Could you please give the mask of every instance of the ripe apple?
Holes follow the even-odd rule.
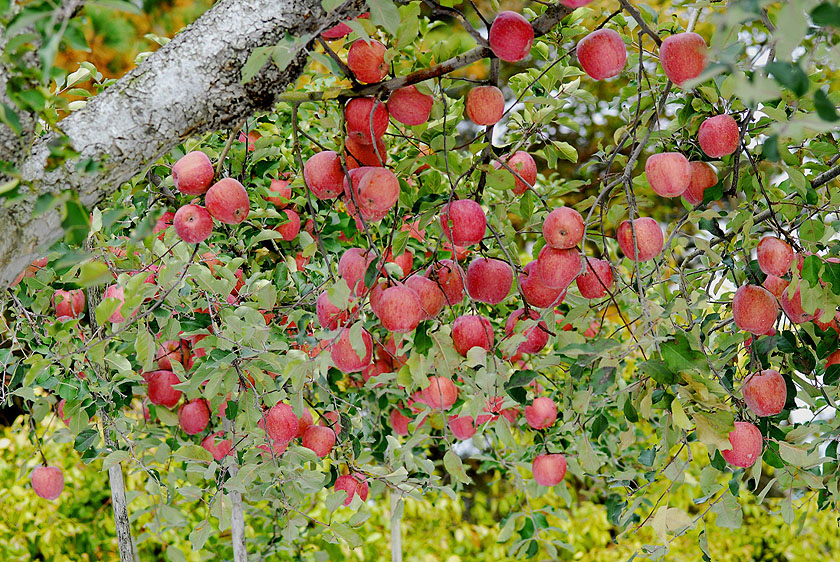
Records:
[[[525,407],[525,417],[528,424],[535,429],[544,429],[550,427],[555,423],[557,416],[557,407],[553,400],[547,397],[539,397],[533,400],[532,404]]]
[[[457,416],[456,414],[448,417],[448,424],[449,428],[452,432],[454,437],[459,440],[466,440],[473,436],[476,432],[475,421],[471,416],[467,415]]]
[[[503,94],[500,89],[495,86],[487,85],[472,88],[467,95],[465,105],[465,112],[468,118],[477,125],[486,126],[492,125],[498,122],[503,116],[505,103]]]
[[[318,457],[322,458],[328,455],[334,447],[336,440],[336,434],[332,429],[319,425],[311,425],[304,433],[302,440],[302,445],[307,448],[315,452]]]
[[[398,285],[387,288],[383,291],[379,302],[377,316],[385,329],[393,333],[402,333],[409,332],[415,329],[425,316],[417,293],[404,285]]]
[[[363,144],[359,142],[353,137],[348,136],[345,140],[345,160],[347,169],[350,170],[364,166],[376,167],[383,166],[388,162],[388,156],[387,147],[382,138],[377,138],[375,144]],[[344,182],[343,176],[341,181]]]
[[[494,341],[493,330],[490,322],[487,318],[476,315],[462,315],[455,319],[452,329],[452,336],[454,347],[462,356],[466,357],[469,350],[473,347],[480,347],[488,351],[492,349]]]
[[[183,392],[172,387],[181,383],[177,375],[170,371],[155,371],[148,377],[148,396],[152,404],[172,408],[179,402]]]
[[[702,36],[692,32],[676,33],[668,37],[663,41],[660,47],[660,62],[667,77],[676,85],[681,87],[686,82],[700,76],[707,66],[707,45]]]
[[[415,292],[419,298],[420,306],[424,314],[424,318],[432,318],[437,316],[441,311],[446,303],[446,296],[437,283],[419,274],[414,274],[406,279],[405,286]]]
[[[170,340],[162,343],[157,352],[155,359],[156,359],[159,370],[172,371],[172,361],[175,361],[186,367],[189,363],[189,348],[179,340]]]
[[[213,223],[211,215],[205,208],[198,205],[189,204],[180,207],[174,216],[173,222],[176,233],[184,242],[192,244],[197,244],[207,239],[213,231]]]
[[[342,505],[346,506],[350,505],[354,496],[358,496],[363,502],[367,500],[369,492],[369,488],[363,474],[351,474],[341,475],[337,477],[334,486],[335,491],[346,491],[347,497]]]
[[[57,289],[53,295],[52,300],[53,307],[58,318],[66,317],[69,318],[76,318],[81,316],[84,312],[86,300],[83,290],[79,289],[73,289],[69,290]]]
[[[345,121],[348,135],[354,138],[357,142],[368,145],[372,144],[374,139],[382,137],[387,129],[389,118],[389,114],[385,104],[372,97],[357,97],[349,101],[345,107]]]
[[[449,259],[444,259],[432,263],[426,271],[425,276],[436,283],[443,292],[448,305],[452,306],[458,304],[463,301],[465,295],[464,290],[464,284],[465,274],[461,267],[455,262]]]
[[[511,11],[502,11],[495,18],[489,31],[488,39],[491,50],[500,59],[507,62],[517,62],[526,58],[530,51],[534,37],[533,27],[527,19],[519,13]]]
[[[549,287],[542,282],[536,270],[537,266],[537,261],[532,261],[525,265],[522,272],[519,277],[519,284],[526,301],[531,306],[538,308],[547,308],[552,306],[556,306],[562,303],[565,296],[565,289],[557,289]]]
[[[646,216],[633,220],[632,227],[630,221],[626,220],[621,223],[617,231],[617,240],[622,253],[631,260],[638,261],[646,261],[656,258],[661,252],[664,245],[664,237],[660,225],[652,218]],[[634,246],[633,233],[634,229],[638,253],[636,253]]]
[[[538,256],[536,270],[541,282],[548,287],[564,291],[581,271],[581,260],[579,252],[575,248],[565,249],[556,249],[549,246],[544,246]]]
[[[291,406],[281,402],[279,402],[271,407],[265,415],[265,429],[270,439],[274,441],[289,442],[297,436],[299,431],[299,421]]]
[[[557,249],[565,249],[574,248],[582,239],[585,229],[583,218],[576,210],[570,207],[561,207],[551,211],[546,217],[543,224],[543,235],[548,246]]]
[[[434,101],[433,96],[421,92],[417,90],[416,86],[410,85],[396,90],[392,92],[387,103],[387,108],[391,116],[396,120],[408,126],[416,126],[426,122],[428,120]]]
[[[792,322],[798,324],[809,322],[821,316],[822,311],[818,309],[812,313],[806,312],[802,306],[801,297],[801,287],[798,285],[792,297],[788,297],[788,289],[783,292],[779,300],[782,309]]]
[[[533,158],[528,152],[522,151],[517,151],[504,161],[506,165],[516,172],[517,176],[509,172],[513,185],[513,190],[514,194],[519,195],[523,194],[530,188],[534,187],[536,183],[537,173],[537,167]],[[493,165],[497,170],[503,166],[496,160]]]
[[[615,30],[603,28],[591,33],[578,42],[576,49],[577,58],[583,70],[594,80],[602,80],[613,77],[621,73],[626,63],[627,53],[625,43],[619,34]]]
[[[283,209],[289,204],[292,193],[289,179],[278,179],[274,178],[270,180],[269,191],[276,194],[272,196],[264,196],[265,200],[275,205],[279,209]]]
[[[508,263],[497,259],[478,257],[473,260],[467,268],[466,277],[467,292],[474,300],[491,304],[497,304],[506,298],[513,284],[513,271]]]
[[[701,124],[698,133],[698,141],[701,148],[706,155],[712,158],[718,158],[732,154],[736,151],[740,142],[740,131],[734,118],[726,113],[708,118]]]
[[[249,213],[250,203],[247,191],[242,184],[233,178],[223,178],[210,187],[205,196],[205,205],[211,216],[223,223],[230,224],[238,224],[244,221]]]
[[[783,292],[789,285],[789,281],[773,275],[767,275],[763,283],[764,288],[774,295],[776,298],[780,298]]]
[[[276,226],[274,230],[281,234],[281,240],[288,241],[294,240],[300,232],[301,222],[299,214],[295,211],[288,209],[284,209],[283,212],[286,216],[286,221]]]
[[[224,457],[229,455],[232,449],[232,443],[230,439],[217,439],[223,436],[223,432],[217,431],[205,437],[201,444],[213,457],[217,461],[221,461]]]
[[[774,416],[783,410],[787,397],[787,390],[785,381],[779,372],[773,369],[767,369],[750,374],[743,382],[742,391],[745,402],[752,412],[760,417]]]
[[[389,211],[399,199],[400,187],[399,181],[392,171],[382,167],[373,167],[360,179],[356,201],[361,208],[373,211]]]
[[[340,259],[337,267],[338,273],[345,281],[350,289],[358,296],[364,295],[370,288],[365,285],[365,275],[370,263],[376,258],[373,253],[367,253],[360,248],[355,247],[345,250]]]
[[[547,345],[549,337],[548,329],[546,323],[540,319],[540,314],[530,309],[527,317],[533,320],[539,320],[538,325],[526,329],[524,333],[526,340],[518,346],[518,351],[522,353],[532,354],[540,352]],[[520,308],[511,313],[505,323],[505,331],[506,337],[510,337],[514,333],[515,327],[524,313],[524,309]]]
[[[732,304],[734,324],[740,329],[756,335],[762,335],[768,333],[773,327],[778,315],[778,304],[775,297],[768,291],[760,286],[747,284],[739,288],[735,293]]]
[[[759,243],[757,249],[757,259],[760,269],[768,275],[773,275],[779,277],[786,275],[790,269],[794,258],[794,252],[790,245],[776,237],[772,236],[765,236]]]
[[[58,498],[64,488],[64,479],[62,470],[54,466],[38,466],[31,472],[31,485],[36,494],[42,498],[50,501]]]
[[[204,152],[198,151],[192,151],[183,156],[172,166],[171,172],[175,188],[182,193],[189,195],[200,195],[205,193],[212,183],[215,175],[215,171],[209,158]]]
[[[351,342],[350,335],[350,328],[344,328],[339,337],[330,347],[330,352],[332,360],[336,368],[345,373],[360,372],[371,363],[373,346],[371,335],[363,329],[361,334],[364,347],[363,356],[358,355]]]
[[[375,83],[380,81],[388,74],[389,66],[385,61],[386,47],[380,42],[374,39],[369,42],[363,39],[358,39],[352,43],[349,49],[347,57],[347,66],[351,70],[358,81],[362,83]]]
[[[349,311],[342,310],[335,306],[329,299],[327,291],[323,291],[319,296],[316,302],[316,314],[322,328],[329,330],[333,330],[342,325],[349,319]]]
[[[341,166],[340,156],[335,151],[322,151],[309,158],[304,165],[304,179],[307,186],[318,200],[333,199],[343,192],[343,187],[345,180],[345,176]]]
[[[609,262],[604,260],[593,258],[585,258],[586,268],[576,279],[577,286],[582,296],[588,299],[595,299],[604,297],[611,291],[614,283],[612,268]]]
[[[486,217],[482,208],[478,203],[470,199],[463,199],[453,201],[443,208],[440,218],[444,236],[454,244],[460,246],[470,246],[477,243],[483,239],[486,228]]]
[[[712,187],[718,183],[717,173],[714,167],[705,162],[694,161],[689,163],[691,168],[691,178],[688,186],[681,196],[691,205],[697,205],[703,202],[705,190]]]
[[[758,459],[761,454],[763,443],[763,438],[761,433],[756,426],[748,422],[734,421],[735,428],[730,432],[728,436],[731,447],[730,449],[720,449],[721,454],[727,462],[735,466],[747,468],[753,465]]]
[[[429,385],[421,391],[422,401],[433,409],[438,410],[447,410],[457,401],[458,389],[450,379],[438,376],[431,376],[429,379]]]
[[[124,321],[125,319],[121,311],[125,299],[124,296],[124,287],[117,285],[109,285],[103,293],[103,299],[108,298],[113,298],[119,301],[117,308],[108,319],[111,323],[119,323]]]
[[[210,414],[208,406],[204,399],[196,399],[183,404],[179,410],[179,423],[184,432],[190,435],[194,435],[203,431],[207,426],[209,422]]]
[[[687,159],[682,154],[675,152],[668,152],[651,155],[647,160],[645,166],[646,177],[653,191],[661,196],[670,198],[682,195],[689,186],[691,177],[691,167]]]
[[[532,463],[532,473],[537,483],[543,486],[553,486],[560,483],[565,476],[567,468],[566,458],[561,454],[556,453],[554,454],[542,454],[537,456]]]

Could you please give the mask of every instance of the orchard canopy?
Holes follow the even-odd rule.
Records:
[[[220,0],[178,33],[148,30],[148,52],[136,52],[115,72],[96,38],[155,8],[158,2],[0,1],[0,242],[2,405],[24,448],[3,484],[37,511],[57,514],[97,472],[108,512],[105,553],[123,560],[404,559],[447,560],[458,553],[442,546],[447,529],[412,535],[423,516],[410,506],[429,497],[466,505],[480,488],[496,495],[488,520],[493,559],[613,560],[579,539],[580,502],[592,502],[602,517],[605,540],[629,558],[728,560],[721,542],[735,540],[752,509],[801,532],[817,520],[836,530],[840,380],[840,203],[838,134],[840,6],[818,0],[549,0],[524,3],[366,0]],[[837,558],[836,540],[801,559]],[[468,561],[491,554],[459,550]],[[10,545],[4,559],[26,559]],[[69,533],[58,519],[49,532]]]

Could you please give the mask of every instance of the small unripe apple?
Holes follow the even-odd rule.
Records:
[[[322,458],[328,455],[334,447],[336,440],[336,434],[332,429],[319,425],[311,425],[304,433],[302,440],[302,445],[307,448],[315,452],[318,457]]]
[[[356,351],[351,343],[350,334],[350,328],[344,328],[341,333],[337,341],[330,346],[330,352],[332,360],[336,368],[345,373],[360,372],[371,363],[373,347],[371,335],[363,329],[361,334],[364,348],[362,357]]]
[[[322,151],[309,158],[304,165],[304,177],[306,184],[318,200],[333,199],[343,192],[343,186],[346,178],[342,169],[339,155],[333,151]]]
[[[475,347],[480,347],[488,351],[492,350],[494,339],[492,325],[488,319],[477,315],[462,315],[455,319],[452,329],[452,336],[454,347],[462,356],[466,357],[469,350]]]
[[[617,240],[622,253],[631,260],[638,261],[646,261],[656,258],[661,252],[664,245],[664,237],[660,225],[652,218],[646,216],[633,220],[632,227],[630,221],[626,220],[621,223],[617,231]],[[635,252],[633,233],[634,229],[638,253]]]
[[[507,62],[517,62],[524,59],[529,54],[534,38],[534,30],[529,21],[519,13],[510,11],[503,11],[498,14],[494,20],[489,31],[488,39],[491,50],[500,59]]]
[[[379,41],[372,39],[368,42],[363,39],[358,39],[350,46],[347,57],[347,66],[351,70],[358,81],[362,83],[375,83],[380,81],[388,74],[389,66],[385,61],[386,47]]]
[[[542,231],[545,239],[548,246],[558,249],[565,249],[574,248],[582,239],[585,229],[584,222],[582,216],[573,208],[564,206],[551,211],[545,218]]]
[[[726,461],[731,464],[738,467],[747,468],[751,466],[757,461],[761,454],[763,443],[763,438],[758,428],[750,422],[734,421],[735,428],[730,432],[728,436],[731,448],[720,450],[721,454]]]
[[[372,97],[357,97],[349,101],[345,107],[345,116],[347,133],[360,143],[369,145],[373,143],[374,139],[381,138],[387,129],[389,118],[389,114],[385,104]]]
[[[367,500],[369,492],[369,488],[367,482],[362,474],[345,474],[337,477],[333,488],[337,491],[346,491],[347,497],[342,505],[346,506],[350,505],[354,496],[358,496],[363,502]]]
[[[773,369],[768,369],[750,374],[743,382],[742,391],[745,402],[755,415],[761,417],[774,416],[783,410],[787,397],[787,390],[785,381],[779,372]]]
[[[53,294],[52,301],[56,316],[59,318],[63,317],[74,318],[80,317],[84,312],[86,300],[83,290],[79,289],[63,290],[59,289]]]
[[[526,301],[531,306],[538,308],[547,308],[552,306],[556,306],[562,303],[565,296],[565,289],[557,289],[549,287],[542,282],[537,272],[537,261],[532,261],[525,265],[522,272],[519,277],[519,284]]]
[[[565,476],[567,468],[566,458],[561,454],[556,453],[554,454],[542,454],[537,456],[532,463],[532,473],[537,483],[543,486],[553,486],[560,483]]]
[[[684,83],[701,75],[707,65],[707,45],[702,36],[692,32],[676,33],[668,37],[663,41],[660,47],[660,62],[667,77],[676,85],[681,87]]]
[[[691,178],[691,167],[687,159],[682,154],[675,152],[668,152],[651,155],[645,163],[645,175],[653,191],[661,196],[670,198],[682,195],[689,186]]]
[[[492,125],[498,122],[502,117],[504,113],[504,97],[500,89],[495,86],[487,85],[472,88],[467,95],[465,105],[465,110],[467,117],[477,125],[486,126]]]
[[[547,331],[547,326],[544,321],[540,320],[540,314],[530,309],[527,317],[532,320],[539,320],[538,325],[526,329],[524,333],[526,340],[519,345],[517,350],[522,353],[532,354],[537,353],[543,349],[548,343],[549,335]],[[512,312],[506,321],[505,326],[505,333],[508,338],[514,333],[515,327],[525,313],[524,309],[520,308]]]
[[[616,31],[604,28],[591,33],[578,42],[576,52],[580,65],[587,74],[595,80],[603,80],[620,74],[626,63],[627,53],[624,41]]]
[[[173,222],[176,233],[184,242],[192,244],[200,243],[209,237],[213,230],[213,222],[210,213],[203,207],[197,205],[189,204],[180,207],[174,216]]]
[[[767,334],[773,327],[778,315],[778,304],[775,297],[768,291],[760,286],[747,284],[741,287],[736,291],[732,303],[734,324],[740,329],[756,335]]]
[[[171,170],[174,186],[182,193],[189,195],[200,195],[205,193],[212,183],[215,175],[215,171],[209,158],[204,152],[198,151],[192,151],[179,159],[173,166]]]
[[[770,236],[765,236],[759,243],[757,249],[757,259],[760,269],[768,275],[773,275],[779,277],[786,275],[790,269],[794,258],[794,252],[790,245],[776,237]]]
[[[556,249],[545,245],[538,254],[536,271],[542,283],[548,287],[564,291],[581,271],[581,259],[578,250],[574,248],[564,249]]]
[[[607,295],[612,289],[614,280],[611,266],[609,262],[604,260],[592,258],[586,258],[586,270],[576,278],[576,283],[581,294],[584,298],[591,299],[601,298]]]
[[[462,199],[453,201],[443,208],[440,218],[444,236],[454,244],[460,246],[470,246],[477,243],[483,239],[486,229],[486,217],[482,208],[478,203],[470,199]]]
[[[282,211],[286,216],[286,222],[282,223],[275,227],[275,231],[281,234],[281,240],[288,241],[294,240],[300,232],[301,222],[299,214],[291,209],[286,209]]]
[[[297,436],[299,431],[299,421],[291,406],[281,402],[277,402],[265,415],[265,429],[270,439],[274,441],[289,442]]]
[[[557,416],[557,407],[553,400],[547,397],[538,397],[529,405],[525,407],[525,417],[528,424],[535,429],[544,429],[550,427],[555,423]]]
[[[433,409],[438,410],[447,410],[457,401],[458,389],[450,379],[437,376],[433,376],[429,378],[429,386],[422,390],[421,394],[424,402]]]
[[[206,401],[203,399],[197,399],[186,403],[179,408],[179,423],[184,432],[190,435],[198,434],[206,428],[209,422],[210,414]]]
[[[54,466],[38,466],[31,472],[31,485],[36,494],[42,498],[48,500],[56,500],[64,489],[64,479],[62,470]]]
[[[698,132],[698,141],[701,148],[706,155],[712,158],[718,158],[734,153],[737,149],[740,142],[740,132],[737,123],[731,115],[725,114],[707,118],[701,125]]]
[[[703,202],[705,190],[717,184],[718,180],[717,173],[714,167],[705,162],[694,161],[689,163],[691,168],[691,178],[688,186],[681,196],[691,205],[697,205]]]
[[[434,100],[433,96],[421,92],[417,90],[416,86],[410,85],[396,90],[392,92],[387,103],[387,108],[392,118],[408,126],[416,126],[426,122],[430,115],[433,106]]]
[[[153,404],[170,408],[174,407],[179,402],[183,392],[172,387],[174,385],[182,383],[177,375],[170,371],[154,371],[148,379],[148,394],[150,402]]]
[[[205,205],[210,215],[221,222],[228,224],[238,224],[245,220],[249,213],[250,203],[247,191],[242,184],[233,178],[224,178],[210,187],[205,196]]]
[[[499,304],[509,293],[513,283],[513,271],[508,263],[497,259],[479,257],[473,260],[467,268],[466,277],[467,292],[474,300],[491,304]]]
[[[427,268],[425,276],[436,283],[443,292],[447,303],[450,307],[463,301],[465,295],[464,290],[464,283],[465,273],[457,263],[452,260],[445,259],[433,263]]]

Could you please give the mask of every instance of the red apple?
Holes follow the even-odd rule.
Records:
[[[513,271],[508,263],[497,259],[479,257],[473,260],[467,268],[466,277],[467,292],[474,300],[491,304],[499,304],[509,293],[513,283]]]
[[[565,291],[582,269],[580,255],[576,248],[564,249],[555,249],[549,246],[544,246],[538,256],[536,270],[541,282],[548,287]]]
[[[425,276],[436,283],[443,292],[446,299],[446,303],[451,306],[455,305],[463,301],[464,297],[464,285],[465,273],[457,263],[448,259],[433,262],[426,271]]]
[[[765,236],[759,243],[757,249],[757,258],[760,269],[768,275],[773,275],[779,277],[786,275],[789,271],[794,259],[794,252],[790,245],[776,237],[770,236]]]
[[[297,436],[299,431],[299,421],[291,406],[281,402],[277,402],[265,415],[265,429],[268,437],[274,441],[285,442],[289,442]]]
[[[543,235],[548,246],[558,249],[565,249],[574,248],[581,240],[583,236],[585,228],[583,218],[577,211],[570,207],[560,207],[550,212],[546,217],[543,224]]]
[[[689,186],[691,178],[691,167],[687,159],[681,154],[674,151],[651,155],[645,163],[645,173],[648,181],[654,192],[661,196],[670,198],[682,195]]]
[[[406,280],[405,285],[416,293],[419,299],[421,308],[426,318],[432,318],[437,316],[441,311],[446,303],[446,296],[436,282],[418,274],[414,274]]]
[[[292,210],[286,209],[282,211],[286,216],[286,221],[275,227],[275,231],[281,234],[281,239],[285,241],[290,241],[295,239],[300,232],[301,222],[299,214]]]
[[[522,353],[532,354],[537,353],[543,349],[548,343],[549,336],[546,323],[540,320],[540,315],[533,310],[529,310],[528,317],[532,320],[539,320],[538,325],[526,329],[524,333],[526,341],[521,343],[518,347],[518,351]],[[514,333],[515,327],[524,313],[524,309],[520,308],[512,312],[508,318],[505,325],[505,333],[508,338]]]
[[[730,449],[721,449],[720,451],[724,459],[729,463],[735,466],[746,468],[752,466],[758,459],[761,454],[763,443],[763,438],[758,428],[754,425],[748,422],[735,421],[735,428],[730,432],[728,436],[731,447]]]
[[[724,114],[707,118],[700,126],[698,133],[698,141],[701,148],[706,155],[712,158],[718,158],[732,154],[736,151],[740,142],[740,131],[735,120],[731,115]]]
[[[705,190],[712,187],[718,183],[717,173],[714,167],[705,162],[689,162],[691,169],[691,178],[687,189],[683,192],[682,196],[690,205],[697,205],[703,202]]]
[[[345,176],[341,166],[340,156],[335,151],[322,151],[309,158],[304,165],[304,179],[307,186],[318,200],[333,199],[343,192]]]
[[[519,277],[519,284],[526,301],[530,305],[537,308],[547,308],[552,306],[556,306],[562,303],[565,296],[565,289],[557,289],[549,287],[542,282],[536,270],[537,266],[537,261],[532,261],[525,265],[522,272]]]
[[[218,440],[224,435],[220,430],[205,437],[201,444],[213,457],[217,461],[219,461],[230,454],[232,449],[232,443],[230,439]]]
[[[560,483],[565,476],[567,468],[566,458],[561,454],[541,454],[536,457],[532,464],[532,473],[537,483],[543,486],[553,486]]]
[[[735,293],[732,304],[734,323],[740,329],[756,335],[762,335],[768,333],[773,327],[778,315],[778,304],[775,297],[768,291],[760,286],[747,284],[739,288]]]
[[[113,298],[118,300],[119,304],[108,320],[112,323],[119,323],[124,321],[125,319],[121,311],[124,301],[124,288],[118,285],[110,285],[105,290],[103,294],[103,299],[108,298]]]
[[[215,175],[215,171],[209,158],[204,152],[198,151],[192,151],[179,159],[173,166],[171,170],[174,186],[182,193],[189,195],[200,195],[205,193],[212,183]]]
[[[619,34],[611,29],[602,28],[591,33],[578,42],[576,52],[579,62],[585,73],[595,80],[603,80],[620,74],[626,63],[627,53],[625,43]]]
[[[520,195],[526,192],[529,188],[533,188],[536,184],[537,170],[536,164],[532,156],[528,153],[524,151],[517,151],[505,160],[505,164],[510,168],[515,171],[517,175],[510,173],[513,186],[513,191],[515,195]],[[493,164],[496,169],[502,168],[501,164],[498,161]]]
[[[372,355],[372,339],[370,335],[367,331],[363,330],[361,334],[364,348],[362,357],[358,354],[351,343],[350,334],[350,328],[344,328],[339,337],[330,347],[330,354],[335,367],[345,373],[360,372],[371,363]]]
[[[702,36],[692,32],[676,33],[668,37],[663,41],[660,47],[660,62],[667,77],[676,85],[681,87],[684,83],[701,75],[708,63],[706,43]]]
[[[395,333],[403,333],[413,331],[425,316],[417,293],[404,285],[397,285],[388,288],[383,291],[379,302],[377,316],[386,330]]]
[[[62,470],[54,466],[38,466],[31,472],[31,485],[36,494],[42,498],[48,500],[56,500],[64,489],[64,479]]]
[[[429,386],[421,391],[422,400],[433,409],[438,410],[447,410],[457,401],[458,389],[450,379],[437,376],[433,376],[429,378]]]
[[[613,278],[612,268],[609,262],[604,260],[592,258],[585,258],[586,266],[585,271],[576,278],[576,283],[581,294],[584,298],[591,299],[601,298],[607,295],[612,289],[614,281]]]
[[[777,370],[768,369],[750,374],[744,381],[742,387],[743,396],[747,405],[754,414],[761,417],[774,416],[783,410],[787,397],[787,392],[785,380]]]
[[[333,487],[337,491],[346,491],[347,497],[342,505],[346,506],[350,505],[354,496],[358,496],[363,502],[367,500],[369,491],[368,485],[363,474],[349,474],[338,476]]]
[[[58,289],[53,293],[52,302],[56,316],[60,318],[63,317],[76,318],[81,316],[84,312],[86,300],[83,290],[79,289],[64,290]]]
[[[358,39],[353,42],[348,51],[347,60],[347,66],[351,70],[358,81],[362,83],[375,83],[380,81],[388,74],[389,66],[385,61],[386,47],[380,42],[374,39],[369,42],[363,39]]]
[[[271,196],[264,196],[264,199],[273,204],[278,208],[281,209],[285,208],[289,203],[291,198],[292,192],[290,185],[290,181],[286,179],[271,179],[269,191],[278,195]]]
[[[528,424],[535,429],[544,429],[550,427],[555,423],[557,416],[557,409],[556,405],[550,398],[544,397],[538,397],[529,405],[525,407],[525,417]]]
[[[631,260],[638,261],[646,261],[656,258],[661,252],[664,245],[664,237],[660,226],[654,219],[647,217],[636,218],[632,223],[628,220],[623,221],[619,226],[617,233],[617,240],[622,253]],[[634,229],[638,254],[634,247],[633,233]]]
[[[480,347],[488,351],[492,349],[494,341],[493,330],[489,320],[481,316],[475,315],[462,315],[455,319],[452,329],[452,336],[454,347],[462,356],[466,357],[469,350],[474,347]]]
[[[302,440],[302,445],[307,448],[315,452],[318,457],[322,458],[328,455],[334,447],[336,440],[336,434],[332,429],[319,425],[311,425],[304,433]]]
[[[148,396],[152,404],[172,408],[178,403],[182,395],[182,391],[173,388],[173,385],[180,384],[180,379],[172,371],[154,371],[148,379]]]
[[[524,59],[529,54],[534,38],[534,30],[529,21],[519,13],[510,11],[501,11],[495,18],[489,31],[488,39],[491,50],[500,59],[507,62],[517,62]]]
[[[194,435],[203,431],[207,426],[209,422],[210,414],[206,401],[203,399],[196,399],[183,404],[179,410],[179,423],[184,432],[190,435]]]
[[[486,217],[480,205],[471,199],[463,199],[453,201],[443,208],[440,219],[444,237],[448,239],[454,244],[460,246],[470,246],[477,243],[483,239],[486,228]]]
[[[433,105],[434,99],[431,95],[420,93],[414,85],[410,85],[396,90],[392,92],[387,103],[387,108],[391,116],[398,121],[409,126],[416,126],[426,122],[428,119]]]
[[[467,95],[465,105],[465,110],[467,117],[477,125],[486,126],[492,125],[496,123],[502,118],[504,111],[504,97],[500,89],[495,86],[487,85],[472,88]]]
[[[205,208],[197,205],[189,204],[180,207],[174,216],[173,222],[176,233],[184,242],[192,244],[200,243],[209,237],[213,230],[213,223],[211,215]]]
[[[389,114],[385,104],[372,97],[357,97],[349,101],[345,107],[345,118],[348,135],[363,144],[372,144],[373,140],[382,137],[387,129],[389,118]]]
[[[207,210],[215,219],[227,224],[238,224],[245,220],[249,213],[250,203],[247,191],[241,183],[232,178],[224,178],[210,187],[205,196],[205,203]]]

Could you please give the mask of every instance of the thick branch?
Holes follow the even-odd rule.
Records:
[[[302,72],[311,42],[322,30],[361,12],[362,0],[351,0],[327,15],[318,0],[226,0],[217,4],[194,23],[82,109],[63,120],[60,125],[82,157],[49,172],[45,169],[53,134],[39,139],[21,168],[25,185],[19,191],[31,193],[24,200],[0,211],[0,286],[6,287],[14,277],[62,235],[60,208],[32,218],[32,210],[37,196],[48,192],[77,191],[84,205],[94,206],[184,139],[202,132],[234,127],[244,118],[257,111],[271,108],[277,98]],[[241,84],[241,69],[257,47],[277,45],[287,34],[302,39],[289,53],[290,61],[283,71],[269,61],[248,84]],[[77,169],[77,164],[87,160],[97,163],[98,171],[86,173]]]

